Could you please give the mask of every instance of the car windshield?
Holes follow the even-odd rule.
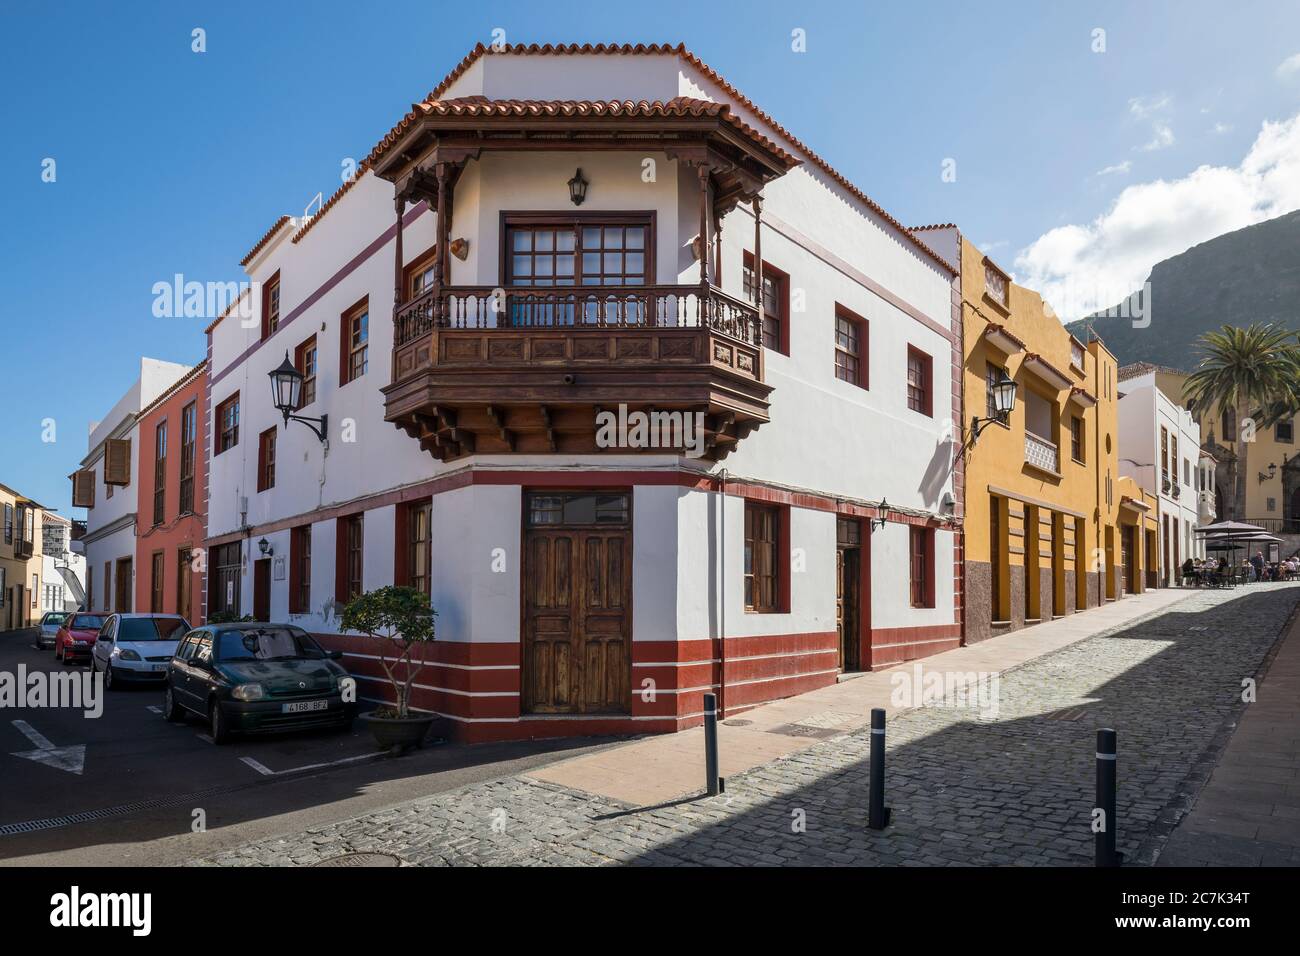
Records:
[[[81,614],[73,618],[69,627],[73,629],[92,629],[97,630],[103,626],[105,618],[101,615]]]
[[[67,619],[68,615],[64,613],[50,612],[45,615],[41,624],[50,625],[61,625]]]
[[[308,659],[317,661],[325,656],[323,651],[305,632],[283,628],[258,629],[222,631],[219,635],[218,651],[216,659],[220,662]]]
[[[117,641],[176,641],[190,628],[182,618],[148,617],[145,618],[124,618],[120,621],[117,633]]]

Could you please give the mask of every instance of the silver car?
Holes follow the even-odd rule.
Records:
[[[60,627],[70,615],[64,612],[48,612],[41,618],[38,646],[42,648],[53,647]]]
[[[115,613],[105,621],[92,648],[91,657],[92,670],[105,674],[105,687],[111,689],[125,683],[147,682],[161,684],[166,680],[167,669],[178,643],[191,628],[182,616],[170,614]]]

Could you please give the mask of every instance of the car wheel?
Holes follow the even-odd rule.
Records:
[[[184,716],[182,708],[176,703],[170,683],[166,688],[163,707],[163,717],[169,722],[180,722]]]
[[[114,690],[113,671],[110,663],[104,667],[104,685],[106,690]],[[94,659],[92,656],[92,670],[94,667]]]
[[[226,720],[222,714],[218,702],[213,701],[210,706],[209,722],[210,728],[210,735],[214,743],[219,745],[227,743],[230,735],[227,727]]]

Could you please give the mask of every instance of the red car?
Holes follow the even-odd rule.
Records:
[[[78,613],[68,616],[56,635],[55,642],[55,658],[66,663],[82,660],[89,661],[95,642],[107,616],[102,614]]]

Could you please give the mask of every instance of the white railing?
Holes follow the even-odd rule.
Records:
[[[1025,436],[1025,461],[1037,468],[1053,472],[1059,472],[1059,451],[1057,445],[1027,430]]]

